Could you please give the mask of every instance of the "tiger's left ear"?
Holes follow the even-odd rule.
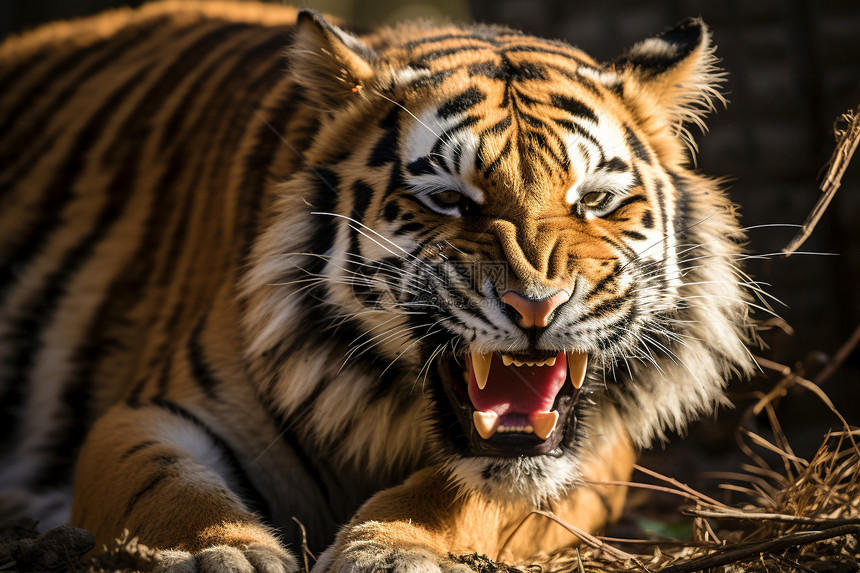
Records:
[[[705,130],[703,118],[709,111],[714,111],[714,101],[726,102],[717,88],[725,80],[725,74],[716,64],[710,31],[701,19],[690,18],[657,36],[643,41],[635,45],[615,62],[615,69],[624,81],[624,97],[637,110],[637,114],[645,123],[645,129],[656,134],[668,128],[675,134],[680,136],[695,151],[695,144],[684,124],[692,123]]]
[[[372,64],[376,57],[376,53],[359,39],[329,22],[315,10],[304,9],[299,12],[292,43],[288,53],[289,72],[306,91],[312,104],[319,105],[328,110],[333,110],[343,106],[362,89],[364,83],[374,76]]]

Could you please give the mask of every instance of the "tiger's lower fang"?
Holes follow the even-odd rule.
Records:
[[[494,435],[498,428],[500,421],[498,414],[487,411],[475,411],[473,414],[473,421],[478,434],[484,439],[488,439]]]

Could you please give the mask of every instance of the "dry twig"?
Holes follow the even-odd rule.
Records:
[[[717,553],[671,565],[660,570],[663,573],[690,573],[710,568],[739,562],[747,558],[761,554],[779,551],[798,545],[806,545],[836,537],[860,534],[860,525],[844,525],[820,531],[807,531],[790,534],[742,546],[726,549]]]
[[[841,180],[860,141],[860,104],[856,109],[843,115],[840,120],[848,124],[844,129],[837,129],[836,133],[838,140],[836,147],[828,162],[829,168],[825,177],[819,187],[823,194],[818,201],[795,237],[782,251],[787,257],[795,252],[807,239],[834,197],[841,184]]]

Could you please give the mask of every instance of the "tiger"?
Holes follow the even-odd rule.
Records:
[[[726,380],[752,371],[753,308],[740,263],[745,235],[723,184],[695,169],[693,129],[724,99],[711,31],[700,19],[688,19],[602,63],[570,45],[498,26],[408,23],[359,34],[312,10],[262,4],[169,0],[41,27],[6,40],[0,48],[0,298],[0,398],[0,516],[33,516],[45,529],[67,522],[93,532],[98,547],[127,532],[157,551],[157,570],[168,572],[297,572],[303,550],[314,555],[313,572],[461,573],[471,569],[455,556],[476,553],[514,564],[577,544],[578,538],[543,513],[584,532],[599,532],[619,517],[637,453],[726,402]]]

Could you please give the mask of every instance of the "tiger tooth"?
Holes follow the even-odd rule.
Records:
[[[567,355],[568,367],[571,380],[575,388],[579,389],[582,385],[586,371],[588,355],[587,353],[572,352]]]
[[[557,358],[558,357],[555,356],[548,358],[544,363],[545,366],[549,366],[551,367],[555,365]]]
[[[494,435],[498,429],[500,420],[498,415],[496,413],[489,411],[476,411],[473,412],[473,421],[478,434],[484,439],[488,439]]]
[[[502,358],[503,364],[505,367],[509,366],[514,362],[512,357],[508,356],[509,355],[502,354]]]
[[[519,367],[525,366],[524,365],[525,363],[518,360],[513,360],[513,362],[514,366]]]
[[[546,440],[553,432],[560,416],[556,410],[551,412],[538,412],[530,415],[529,420],[533,429],[534,434],[542,440]]]
[[[479,389],[483,390],[486,386],[492,359],[492,354],[490,353],[484,354],[472,349],[471,354],[472,365],[477,383]]]

